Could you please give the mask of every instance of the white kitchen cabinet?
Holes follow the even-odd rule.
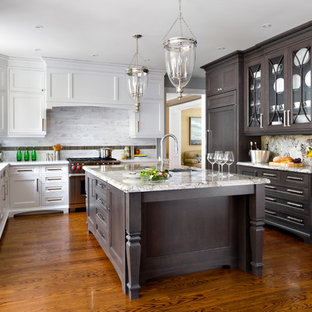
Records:
[[[147,91],[141,104],[139,112],[130,112],[130,137],[135,138],[158,138],[164,136],[164,114],[165,110],[164,95],[164,81],[162,75],[158,75],[149,80]]]
[[[5,136],[7,133],[7,66],[2,62],[4,61],[0,59],[0,136]]]
[[[6,91],[0,91],[0,136],[5,136],[7,133],[7,95]]]
[[[58,210],[68,213],[68,169],[67,165],[59,165],[55,164],[49,165],[31,165],[17,166],[10,166],[10,192],[9,215],[12,216],[18,213],[33,211]]]
[[[38,93],[10,92],[9,98],[8,109],[8,136],[24,137],[45,136],[46,134],[46,116],[45,101],[44,94]]]
[[[10,192],[10,209],[19,209],[36,208],[40,206],[39,182],[40,176],[36,167],[16,167],[12,170],[10,170],[10,184],[9,188]]]
[[[135,138],[158,138],[164,136],[164,103],[155,101],[155,102],[150,101],[146,102],[143,101],[140,107],[140,112],[131,112],[130,123],[130,137]]]
[[[63,106],[94,106],[118,108],[131,109],[133,104],[127,92],[127,79],[125,71],[126,67],[123,65],[117,65],[98,63],[94,62],[67,60],[62,60],[50,58],[44,58],[47,65],[47,102],[48,108]]]
[[[10,82],[9,89],[12,92],[19,92],[36,93],[40,93],[44,92],[45,86],[45,72],[41,70],[37,69],[19,68],[11,68],[9,71]]]
[[[45,91],[45,75],[44,62],[40,61],[27,61],[20,59],[14,59],[9,61],[9,83],[7,111],[7,117],[8,137],[41,137],[46,135],[46,114]]]

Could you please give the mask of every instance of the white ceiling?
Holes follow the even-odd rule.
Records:
[[[31,57],[42,56],[102,61],[102,62],[129,64],[135,49],[135,42],[132,35],[140,32],[144,36],[140,41],[140,54],[147,60],[144,64],[151,68],[164,68],[164,55],[161,41],[178,14],[178,0],[56,0],[0,0],[0,53],[5,55]],[[194,76],[203,76],[203,71],[199,67],[209,62],[238,49],[244,49],[296,26],[303,24],[311,19],[312,1],[308,0],[218,0],[214,1],[204,0],[182,0],[182,11],[185,19],[196,36],[198,41],[196,68]],[[273,26],[265,29],[260,26],[269,22]],[[42,25],[45,27],[37,30],[34,25]],[[225,47],[225,50],[218,50],[218,47]],[[93,52],[100,56],[92,57]],[[35,53],[34,49],[42,49]]]

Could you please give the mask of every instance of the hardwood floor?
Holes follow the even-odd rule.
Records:
[[[22,217],[10,219],[0,243],[0,312],[73,311],[135,311],[139,312],[146,311],[235,311],[239,312],[250,311],[294,311],[303,312],[312,310],[312,246],[305,244],[294,238],[266,228],[265,239],[263,278],[257,277],[236,270],[220,269],[151,281],[142,287],[140,299],[132,301],[122,292],[120,281],[112,266],[92,235],[87,233],[85,213],[75,213],[68,215],[49,215]]]

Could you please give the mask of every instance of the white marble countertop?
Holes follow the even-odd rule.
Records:
[[[243,176],[244,175],[236,175],[222,177],[212,176],[210,170],[197,170],[189,172],[171,172],[171,176],[168,180],[155,182],[145,181],[140,178],[138,174],[140,171],[146,168],[147,166],[135,164],[137,165],[129,165],[128,169],[125,165],[103,166],[84,166],[85,171],[90,173],[113,186],[127,193],[136,192],[143,192],[158,191],[173,190],[190,189],[214,187],[249,185],[269,183],[271,182],[267,179]],[[129,172],[136,172],[136,174],[129,174]]]
[[[10,163],[5,162],[1,162],[0,165],[0,171],[1,171],[6,168],[9,164]]]
[[[9,162],[7,163],[11,166],[26,166],[43,165],[67,165],[70,163],[66,160],[62,160],[58,161],[31,161]]]
[[[299,168],[285,167],[271,166],[267,163],[260,163],[254,164],[250,162],[237,162],[237,165],[244,166],[248,166],[258,168],[275,170],[288,171],[301,173],[305,173],[312,174],[312,168],[309,166],[307,166]]]

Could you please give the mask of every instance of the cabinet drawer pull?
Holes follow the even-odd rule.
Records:
[[[104,217],[101,213],[98,213],[97,215],[102,221],[106,223],[106,221]]]
[[[45,120],[46,119],[42,118],[42,131],[44,131],[44,128]]]
[[[51,191],[59,191],[63,189],[60,187],[58,188],[49,188],[46,190]]]
[[[277,215],[275,212],[268,210],[265,209],[265,213],[272,215]]]
[[[287,189],[286,191],[291,193],[303,195],[304,192],[302,191],[295,190],[291,189]]]
[[[60,201],[63,199],[61,198],[55,198],[53,199],[49,199],[46,201],[51,202]]]
[[[286,180],[287,179],[297,181],[303,181],[303,178],[291,176],[287,176]]]
[[[62,169],[60,168],[48,168],[47,171],[62,171]]]
[[[270,189],[276,189],[276,187],[274,186],[269,185],[265,185],[265,188]]]
[[[283,121],[283,126],[286,127],[287,125],[287,112],[288,111],[284,110]]]
[[[269,197],[265,197],[265,200],[272,201],[272,202],[276,202],[276,199],[274,198]]]
[[[98,232],[104,240],[106,240],[106,236],[101,232],[103,231],[98,230]]]
[[[274,177],[276,177],[276,174],[270,173],[263,173],[263,176]]]
[[[7,200],[6,199],[6,196],[5,185],[3,185],[3,201]]]
[[[264,171],[263,176],[274,177],[276,177],[276,174],[270,173],[265,173]]]
[[[36,182],[36,189],[38,193],[39,191],[39,180],[37,177]]]
[[[33,172],[33,169],[18,169],[17,172]]]
[[[301,204],[299,204],[287,201],[287,204],[291,206],[293,206],[299,208],[303,208],[303,205]]]
[[[298,222],[296,223],[301,223],[302,225],[303,221],[302,219],[301,219],[289,216],[286,217],[286,218],[291,221]]]
[[[62,178],[47,178],[48,181],[58,181],[62,180]]]

